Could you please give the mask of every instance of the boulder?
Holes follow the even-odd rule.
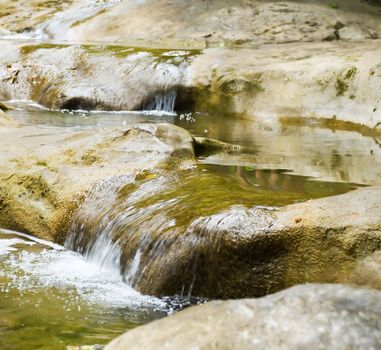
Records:
[[[356,44],[356,56],[350,43],[339,42],[292,43],[281,45],[239,49],[217,48],[178,51],[128,48],[124,46],[88,46],[76,47],[65,45],[16,44],[4,43],[9,49],[2,53],[4,64],[0,64],[0,99],[31,100],[51,109],[78,110],[143,110],[152,109],[206,112],[219,115],[228,113],[274,125],[288,121],[321,121],[345,130],[356,129],[371,136],[380,137],[381,103],[381,52],[379,39]]]
[[[63,242],[66,237],[71,215],[81,202],[86,192],[92,188],[97,181],[109,177],[121,175],[133,177],[143,170],[158,167],[166,167],[194,161],[193,138],[183,129],[167,124],[142,124],[121,129],[107,129],[79,132],[71,130],[52,129],[47,133],[42,133],[38,127],[0,127],[0,148],[1,152],[0,171],[0,227],[13,229],[46,239]]]
[[[381,106],[381,58],[380,42],[375,40],[356,44],[358,49],[354,57],[351,44],[340,42],[298,43],[236,50],[223,48],[207,49],[195,57],[185,75],[184,82],[178,94],[176,108],[200,111],[209,111],[216,114],[233,113],[252,120],[265,122],[272,126],[285,122],[294,121],[298,122],[309,121],[329,123],[345,130],[364,127],[364,133],[380,135]]]
[[[172,111],[175,100],[177,87],[182,80],[186,60],[192,53],[185,53],[184,57],[165,50],[152,51],[146,50],[139,51],[135,49],[121,46],[104,47],[100,46],[84,46],[80,47],[67,45],[33,44],[24,44],[16,46],[9,43],[9,49],[0,63],[0,99],[2,94],[11,99],[33,101],[50,109],[77,110],[128,110],[159,109]]]
[[[105,347],[105,350],[161,349],[165,350],[216,349],[246,350],[253,349],[291,350],[298,349],[328,349],[335,350],[356,349],[360,350],[377,349],[381,348],[381,293],[377,291],[347,287],[340,285],[311,285],[297,286],[276,294],[257,299],[250,299],[209,302],[203,305],[192,307],[168,317],[136,328],[115,339]]]
[[[65,9],[61,6],[61,11],[54,16],[45,16],[36,27],[51,39],[75,42],[100,42],[137,43],[144,46],[152,44],[162,47],[181,48],[203,48],[209,46],[250,46],[261,44],[330,40],[358,40],[359,36],[343,35],[338,31],[342,28],[355,29],[360,34],[360,39],[369,39],[377,37],[381,30],[377,14],[372,7],[359,0],[338,0],[333,3],[317,1],[286,1],[276,2],[268,0],[254,1],[244,1],[214,0],[206,2],[201,0],[191,1],[148,0],[143,2],[117,1],[82,2],[76,1]]]

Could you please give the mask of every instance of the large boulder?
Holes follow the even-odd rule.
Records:
[[[17,44],[7,41],[2,42],[8,50],[0,53],[0,99],[30,100],[52,109],[81,110],[132,110],[153,109],[207,112],[215,114],[234,113],[247,118],[263,121],[273,125],[278,122],[300,122],[313,120],[346,130],[358,130],[365,135],[380,137],[381,103],[381,56],[380,41],[374,40],[356,44],[356,56],[351,44],[339,42],[295,43],[284,45],[237,49],[217,48],[212,49],[179,51],[128,48],[124,46],[88,46],[76,47],[64,45]]]
[[[301,285],[267,297],[256,299],[221,301],[213,301],[204,305],[193,307],[166,318],[132,330],[117,338],[106,346],[105,350],[163,349],[164,350],[213,349],[217,350],[230,349],[244,350],[255,349],[290,350],[301,349],[324,349],[337,350],[356,349],[360,350],[379,349],[381,345],[381,293],[377,291],[350,288],[339,285]]]
[[[51,109],[78,110],[126,110],[159,109],[172,111],[175,101],[177,86],[181,84],[186,63],[192,52],[187,52],[183,55],[165,50],[141,50],[120,46],[78,46],[46,44],[15,44],[10,41],[4,41],[4,45],[7,49],[4,53],[0,53],[0,99],[12,99],[33,101]]]
[[[79,132],[71,130],[51,129],[46,134],[37,127],[23,127],[17,128],[0,125],[0,148],[1,152],[0,171],[0,227],[18,230],[46,239],[62,242],[66,236],[72,213],[83,199],[86,192],[92,188],[97,181],[111,176],[128,175],[133,177],[141,171],[158,167],[172,166],[194,161],[193,138],[183,129],[167,124],[142,124],[121,129],[105,129]]]
[[[217,48],[204,50],[202,54],[195,57],[185,75],[183,87],[178,94],[177,105],[186,109],[213,111],[217,113],[235,113],[248,118],[267,122],[272,126],[279,120],[285,122],[322,121],[329,125],[347,130],[354,130],[356,124],[361,127],[357,129],[367,135],[380,134],[381,106],[381,56],[380,41],[356,43],[356,55],[353,55],[353,46],[347,43],[335,42],[311,43],[295,43],[238,50]]]
[[[20,31],[34,29],[36,34],[42,34],[51,39],[75,42],[100,42],[137,43],[141,45],[154,44],[164,47],[189,48],[203,48],[207,46],[228,45],[233,46],[242,45],[251,46],[256,44],[330,40],[359,40],[377,38],[381,31],[381,27],[377,15],[372,7],[359,0],[338,0],[333,3],[317,1],[276,1],[264,0],[258,1],[232,0],[190,1],[146,0],[148,1],[104,1],[90,2],[76,1],[72,4],[68,1],[62,3],[58,8],[37,3],[40,15],[28,16],[33,5],[21,7],[17,13],[11,5],[6,7],[9,15],[0,22],[6,28]],[[26,18],[21,23],[20,19]],[[16,17],[15,12],[20,15]],[[58,10],[59,12],[52,16]]]

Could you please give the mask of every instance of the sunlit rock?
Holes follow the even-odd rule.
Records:
[[[363,350],[381,348],[381,293],[376,291],[346,287],[339,285],[315,285],[311,284],[294,287],[279,293],[259,299],[250,299],[210,302],[204,305],[193,307],[162,320],[156,321],[128,332],[114,340],[106,346],[104,350],[147,349],[187,350],[194,349],[272,349],[276,350],[313,349],[325,348],[323,349],[341,350],[352,348]]]
[[[1,137],[0,188],[0,226],[25,232],[50,240],[63,240],[66,236],[71,214],[81,201],[86,191],[90,190],[97,180],[110,176],[135,174],[147,169],[177,165],[184,161],[194,161],[193,138],[183,129],[168,124],[142,124],[121,129],[108,129],[83,132],[52,130],[47,134],[42,134],[40,129],[32,127],[12,128],[7,127],[0,128]]]

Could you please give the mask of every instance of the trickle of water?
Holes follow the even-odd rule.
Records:
[[[174,112],[175,102],[176,102],[177,92],[175,91],[168,91],[170,92],[165,92],[156,94],[152,100],[143,106],[143,110],[152,111],[157,111]]]

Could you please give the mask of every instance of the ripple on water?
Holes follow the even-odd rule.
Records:
[[[15,233],[0,231],[0,350],[14,349],[18,350],[37,349],[51,350],[56,349],[65,349],[66,345],[96,344],[103,344],[126,330],[135,326],[164,316],[185,305],[181,300],[166,298],[161,299],[143,295],[124,283],[118,271],[110,269],[106,266],[100,267],[79,254],[53,244],[54,248],[45,245],[43,241],[24,235],[20,236]]]

